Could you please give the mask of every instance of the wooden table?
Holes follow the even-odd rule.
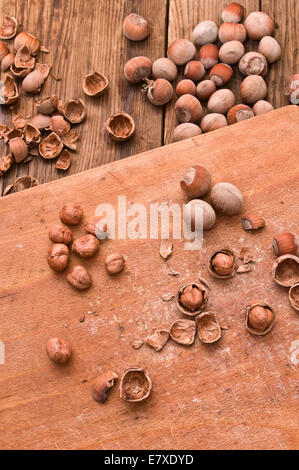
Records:
[[[21,24],[22,29],[31,32],[40,38],[42,44],[50,50],[49,54],[42,54],[41,59],[52,66],[53,75],[62,79],[58,81],[49,76],[39,97],[24,99],[13,109],[25,116],[32,115],[34,101],[53,93],[58,94],[62,100],[77,97],[83,98],[87,106],[87,120],[80,126],[81,138],[80,147],[67,174],[73,174],[170,143],[175,124],[174,107],[174,100],[163,109],[152,106],[140,91],[139,86],[134,87],[127,83],[123,75],[123,66],[128,59],[137,55],[145,55],[154,60],[165,55],[168,43],[178,37],[191,38],[192,29],[198,22],[208,19],[215,20],[219,25],[222,7],[230,0],[140,0],[136,1],[124,0],[113,1],[99,0],[2,0],[1,4],[3,11],[16,17]],[[268,100],[276,107],[286,106],[287,101],[283,94],[284,85],[292,73],[298,72],[299,4],[298,0],[240,0],[248,12],[262,10],[270,14],[274,19],[277,25],[275,36],[281,43],[283,52],[282,60],[273,66],[267,77],[269,88]],[[38,158],[27,164],[15,166],[4,177],[0,177],[0,192],[18,176],[30,174],[43,183],[64,177],[66,173],[58,172],[55,168],[55,163]],[[136,123],[136,133],[133,139],[123,144],[111,142],[104,132],[104,122],[111,114],[121,110],[125,111],[132,115]],[[133,10],[145,16],[152,23],[152,32],[148,39],[139,43],[130,42],[123,36],[121,28],[124,17]],[[98,99],[87,98],[82,91],[82,81],[85,74],[94,70],[101,71],[108,75],[110,80],[110,91]],[[235,67],[233,80],[230,85],[239,98],[240,75]],[[11,110],[0,108],[0,122],[10,122]],[[256,44],[248,44],[246,49],[256,48]],[[0,141],[0,152],[4,144]]]

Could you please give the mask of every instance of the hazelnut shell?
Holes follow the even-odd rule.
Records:
[[[13,38],[16,34],[18,26],[18,22],[17,22],[16,18],[9,16],[5,15],[4,18],[2,25],[0,27],[0,39],[3,40],[8,40]]]
[[[176,298],[176,303],[177,307],[181,313],[182,312],[185,315],[190,317],[194,317],[200,313],[205,307],[206,304],[208,300],[208,293],[206,288],[203,283],[199,282],[192,282],[186,284],[181,287],[177,293]],[[180,297],[181,293],[183,293],[184,289],[191,284],[193,287],[197,287],[201,292],[203,297],[202,303],[199,308],[193,311],[188,310],[187,308],[182,305],[180,301]]]
[[[120,112],[122,113],[117,113],[113,115],[106,121],[105,126],[107,134],[114,140],[120,142],[128,140],[133,134],[135,130],[135,124],[133,119],[130,115]]]
[[[136,367],[137,368],[128,368],[124,373],[121,379],[120,386],[120,397],[126,401],[131,402],[140,402],[144,400],[149,397],[152,387],[152,383],[150,377],[145,369]]]
[[[284,287],[290,287],[295,284],[299,282],[299,257],[292,255],[288,254],[279,257],[274,261],[272,269],[272,276],[275,282],[280,285]]]
[[[108,88],[109,82],[107,77],[101,73],[97,72],[93,72],[93,73],[86,75],[84,79],[83,86],[83,90],[86,95],[94,97],[99,96]]]
[[[115,381],[118,377],[118,376],[115,372],[111,371],[106,371],[97,377],[94,382],[92,388],[92,396],[96,402],[104,403],[107,399],[107,391],[111,388],[113,387]]]
[[[242,221],[243,229],[246,230],[257,230],[261,228],[265,227],[265,221],[263,217],[259,214],[255,213],[250,213],[252,214],[247,214],[242,217]]]
[[[158,352],[159,351],[164,347],[167,342],[169,338],[169,331],[165,329],[156,329],[158,330],[154,330],[151,334],[149,334],[145,340],[145,343],[154,349]]]
[[[292,306],[295,310],[299,311],[299,282],[298,282],[289,288],[289,300]]]
[[[263,302],[257,302],[259,303],[254,303],[246,307],[246,329],[251,333],[257,335],[262,336],[268,333],[273,327],[275,322],[276,314],[272,306],[267,303]],[[250,311],[255,307],[265,307],[271,310],[272,314],[273,314],[273,318],[269,326],[264,330],[258,330],[251,327],[249,321],[249,317]]]
[[[193,320],[183,319],[179,319],[174,321],[171,325],[170,330],[170,337],[176,342],[183,345],[192,345],[194,341],[196,333],[196,324]]]
[[[204,312],[199,315],[195,319],[197,327],[197,332],[199,339],[203,342],[208,344],[213,343],[219,340],[222,335],[220,326],[218,322],[216,313],[212,312]]]

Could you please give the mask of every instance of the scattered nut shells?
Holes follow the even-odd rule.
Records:
[[[75,253],[84,258],[89,258],[93,256],[98,252],[99,248],[99,241],[94,235],[90,234],[85,235],[78,238],[73,242],[72,249]]]
[[[295,310],[299,311],[299,283],[297,283],[290,287],[289,292],[289,300],[292,306]]]
[[[111,371],[106,371],[97,377],[94,382],[92,388],[92,396],[96,402],[104,403],[107,399],[108,398],[107,393],[109,389],[113,387],[115,381],[118,377],[118,376],[115,372]]]
[[[120,397],[126,401],[131,402],[140,402],[144,400],[149,397],[152,387],[152,383],[150,378],[146,370],[141,368],[128,368],[124,373],[121,380],[120,387]]]
[[[259,214],[255,213],[250,213],[252,214],[247,214],[242,217],[242,225],[244,230],[257,230],[261,228],[265,227],[265,221],[263,217]]]
[[[47,115],[51,114],[57,109],[58,99],[57,95],[53,94],[51,97],[47,97],[41,100],[37,103],[36,102],[35,106],[37,113],[39,113]]]
[[[67,276],[67,279],[70,284],[75,288],[80,290],[84,290],[89,288],[92,284],[92,280],[90,275],[84,266],[80,265],[75,265],[72,269]]]
[[[181,287],[178,292],[176,298],[176,304],[178,309],[184,314],[191,317],[194,317],[200,313],[204,308],[208,300],[208,295],[207,291],[205,287],[202,283],[198,282],[196,283],[189,283]]]
[[[40,142],[39,147],[39,151],[42,157],[46,159],[52,159],[57,157],[61,152],[63,148],[63,145],[60,138],[59,137],[56,133],[52,132],[42,141]]]
[[[1,176],[7,171],[10,169],[15,160],[12,154],[8,154],[0,158],[0,176]]]
[[[221,279],[225,279],[230,278],[234,276],[236,271],[236,267],[235,263],[236,261],[236,257],[233,251],[227,248],[215,251],[210,258],[209,262],[208,269],[211,275],[217,278]]]
[[[159,252],[161,257],[166,260],[172,253],[173,248],[173,244],[171,240],[165,239],[163,241],[162,239],[160,246],[160,250]]]
[[[3,81],[3,94],[1,98],[1,104],[8,105],[10,105],[17,101],[19,97],[19,93],[17,87],[17,86],[13,78],[8,75],[7,74]]]
[[[35,58],[31,56],[31,52],[28,46],[24,45],[16,52],[15,59],[15,67],[18,68],[23,68],[31,70],[34,68],[35,64]]]
[[[60,363],[64,363],[70,359],[72,352],[71,346],[67,342],[60,338],[56,337],[49,339],[46,345],[46,350],[49,357],[51,359],[55,362]]]
[[[83,217],[83,210],[79,204],[73,202],[69,202],[64,205],[60,211],[59,216],[62,222],[68,225],[78,225],[81,221]]]
[[[273,327],[275,322],[276,314],[273,308],[268,304],[264,302],[257,302],[259,303],[254,303],[246,307],[246,326],[247,330],[253,334],[258,335],[264,335],[268,333]]]
[[[170,328],[170,337],[176,342],[180,344],[187,345],[192,345],[194,341],[196,332],[196,324],[194,321],[185,319],[180,319],[173,322]]]
[[[14,64],[15,59],[15,55],[11,53],[9,53],[2,59],[1,66],[1,72],[3,72],[7,71],[10,67],[10,66]]]
[[[44,78],[42,74],[39,70],[34,70],[25,77],[22,83],[22,87],[24,91],[31,94],[35,94],[39,92],[41,88],[41,86],[44,82]]]
[[[81,123],[84,119],[86,114],[85,107],[85,106],[82,100],[77,100],[73,99],[68,101],[63,105],[63,113],[65,117],[69,122],[77,124],[77,123]]]
[[[60,243],[56,243],[52,245],[52,246],[49,250],[47,260],[49,265],[53,270],[57,272],[61,272],[65,270],[68,264],[69,260],[69,248],[64,244]]]
[[[275,282],[284,287],[290,287],[295,284],[299,282],[299,257],[292,255],[288,254],[279,257],[274,261],[272,269],[272,276]]]
[[[38,180],[33,177],[28,175],[29,176],[22,176],[16,179],[14,183],[14,191],[17,192],[34,187],[38,185],[40,185],[39,184]]]
[[[72,157],[70,153],[67,149],[63,149],[59,156],[55,166],[57,169],[65,171],[69,168],[71,163]]]
[[[97,96],[101,95],[108,87],[109,83],[108,79],[104,74],[97,72],[93,72],[93,73],[86,75],[84,79],[83,86],[83,90],[86,95],[94,97]]]
[[[2,25],[0,27],[0,39],[8,40],[13,38],[16,34],[18,25],[16,18],[5,15],[4,17]]]
[[[105,266],[106,270],[110,275],[114,275],[120,273],[124,268],[126,261],[124,257],[121,254],[117,253],[113,253],[115,254],[108,255],[105,260]]]
[[[116,113],[109,118],[106,122],[105,127],[108,134],[113,140],[121,142],[129,139],[133,134],[135,130],[135,125],[134,121],[132,117],[125,113]]]
[[[157,329],[147,336],[145,343],[154,349],[158,352],[164,347],[167,342],[169,338],[169,331],[164,329]]]
[[[23,46],[28,46],[32,54],[32,55],[36,56],[37,55],[39,51],[40,43],[38,39],[36,37],[29,33],[23,31],[18,34],[15,38],[14,43],[14,50],[17,51]]]
[[[195,318],[197,328],[197,332],[199,339],[203,342],[208,344],[213,343],[219,340],[222,335],[220,326],[218,322],[216,313],[212,312],[204,312],[199,315]]]
[[[9,140],[9,146],[10,150],[14,157],[17,163],[22,161],[27,157],[28,153],[28,147],[27,145],[21,137],[16,137]]]

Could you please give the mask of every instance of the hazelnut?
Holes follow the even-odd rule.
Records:
[[[175,80],[177,76],[177,67],[175,63],[171,60],[167,58],[160,58],[153,62],[152,69],[152,74],[155,79],[160,78],[167,79],[165,80],[171,81],[170,82]]]
[[[272,269],[272,276],[275,282],[284,287],[290,287],[295,284],[299,282],[299,257],[294,255],[288,254],[279,257],[274,261]]]
[[[94,97],[99,96],[106,90],[107,90],[109,83],[108,79],[104,74],[97,72],[93,72],[93,73],[86,75],[84,79],[83,86],[83,90],[86,95]]]
[[[125,371],[122,377],[120,385],[120,397],[126,401],[131,402],[140,402],[144,400],[149,397],[152,387],[152,383],[150,378],[146,370],[141,368],[130,368]]]
[[[264,55],[270,65],[280,59],[281,55],[281,48],[277,40],[274,38],[270,36],[266,36],[261,39],[261,40],[258,47],[258,52]]]
[[[8,40],[13,38],[16,34],[18,27],[18,23],[16,19],[16,18],[5,15],[4,17],[2,25],[0,25],[0,39]]]
[[[171,43],[168,47],[167,52],[167,57],[171,60],[177,65],[184,65],[189,61],[195,56],[196,50],[195,46],[189,40],[185,39],[177,39]]]
[[[255,303],[246,307],[246,328],[252,333],[258,335],[265,335],[273,328],[275,320],[275,312],[270,305],[263,302],[258,302],[260,303]]]
[[[56,243],[52,245],[52,246],[49,250],[47,260],[49,265],[54,271],[59,272],[63,271],[67,267],[69,259],[69,251],[68,247],[64,244],[60,243]]]
[[[124,71],[125,78],[131,83],[139,83],[144,79],[148,78],[151,73],[152,68],[152,64],[150,60],[146,57],[142,56],[138,56],[131,59],[125,64]]]
[[[106,121],[105,126],[106,131],[109,137],[113,140],[120,142],[128,140],[133,134],[135,130],[135,124],[133,118],[129,115],[125,113],[117,113],[113,115]]]
[[[178,99],[175,105],[175,110],[176,116],[179,122],[196,122],[201,118],[202,114],[202,108],[201,104],[198,99],[193,96],[189,94],[185,94]]]
[[[217,41],[218,35],[218,28],[215,22],[207,20],[208,21],[203,21],[194,27],[192,34],[192,38],[195,44],[195,45],[200,46],[211,43],[215,43]]]
[[[196,86],[192,80],[188,79],[184,79],[180,81],[179,81],[176,86],[176,95],[179,97],[188,94],[194,96],[195,96],[196,90]]]
[[[148,37],[149,33],[149,28],[147,20],[143,17],[135,13],[130,13],[125,19],[123,23],[123,32],[126,37],[130,40],[135,41],[139,41],[143,40]]]
[[[93,256],[98,252],[99,248],[99,241],[95,236],[91,234],[87,234],[87,235],[82,236],[77,239],[73,242],[72,249],[75,253],[84,258],[88,258]]]
[[[60,211],[59,216],[62,222],[68,225],[78,225],[81,221],[83,217],[83,211],[80,205],[74,202],[69,202],[64,205]]]
[[[231,90],[227,89],[220,89],[222,90],[218,90],[210,96],[207,106],[208,111],[209,113],[226,114],[235,104],[235,96]]]
[[[208,344],[213,343],[219,340],[222,335],[220,326],[218,322],[216,313],[212,312],[204,312],[199,315],[195,318],[197,328],[198,336],[201,341]]]
[[[246,30],[243,24],[227,22],[225,22],[220,26],[219,31],[219,38],[222,43],[225,43],[231,41],[238,41],[242,43],[245,41],[246,37]]]
[[[89,288],[92,284],[92,280],[90,275],[83,265],[77,265],[72,268],[72,269],[67,276],[67,279],[70,284],[74,287],[78,289],[83,290]]]
[[[172,98],[173,94],[173,87],[169,81],[162,78],[160,78],[150,83],[147,88],[147,96],[149,100],[153,105],[158,106],[162,106],[169,102]]]
[[[194,137],[202,134],[201,128],[197,125],[193,123],[182,123],[175,127],[173,134],[173,142],[177,142],[186,139]]]
[[[120,273],[124,268],[126,262],[124,257],[121,254],[115,253],[107,256],[105,260],[105,267],[108,273],[112,275],[114,275]]]
[[[187,345],[192,345],[194,341],[196,332],[196,325],[194,321],[185,319],[180,319],[173,322],[170,328],[170,335],[172,339],[176,342],[180,344]]]
[[[242,217],[242,221],[243,229],[246,230],[257,230],[261,228],[265,227],[265,221],[263,217],[259,214],[253,213],[249,214],[247,214]]]
[[[240,72],[244,75],[257,75],[266,76],[268,69],[267,60],[263,55],[258,52],[247,52],[241,59],[239,63],[239,68]]]
[[[290,232],[284,232],[276,235],[273,239],[272,244],[273,250],[276,256],[280,256],[288,254],[292,254],[296,255],[299,250],[299,238],[294,234]]]
[[[254,113],[252,109],[248,106],[243,104],[240,104],[235,106],[229,110],[227,115],[228,123],[231,125],[251,118],[254,117]]]
[[[107,393],[109,389],[113,387],[115,381],[118,377],[116,373],[112,371],[107,371],[98,376],[95,380],[93,384],[92,391],[92,396],[96,402],[104,403],[107,399]]]
[[[22,31],[15,37],[14,44],[14,50],[17,51],[23,46],[28,46],[31,52],[34,56],[38,54],[40,46],[40,42],[39,41],[36,37],[31,34],[24,31]]]
[[[224,279],[232,277],[235,275],[235,254],[231,250],[225,249],[218,250],[210,257],[209,266],[209,273],[215,277]]]
[[[192,60],[186,64],[184,71],[184,76],[188,79],[192,80],[193,81],[199,81],[204,77],[205,73],[205,68],[201,62],[196,60]]]
[[[232,40],[234,41],[229,41],[223,44],[220,49],[219,52],[219,57],[222,62],[231,65],[238,63],[241,58],[244,54],[245,53],[245,49],[242,43],[238,41]]]
[[[85,225],[85,229],[87,233],[90,233],[95,236],[100,240],[107,238],[108,229],[107,224],[102,224],[96,219],[90,219]]]
[[[297,283],[290,287],[289,292],[289,300],[292,306],[295,310],[299,311],[299,283]]]
[[[274,21],[266,13],[262,12],[251,12],[247,17],[244,22],[245,27],[249,38],[255,40],[259,40],[266,36],[271,36],[274,30]]]
[[[49,230],[49,238],[52,242],[57,243],[62,243],[66,245],[67,245],[72,242],[73,236],[71,230],[67,227],[60,224],[56,224],[52,226],[51,226]]]
[[[180,288],[177,294],[176,299],[176,304],[179,310],[186,315],[193,317],[200,313],[204,308],[208,300],[208,296],[207,291],[205,287],[202,283],[198,282],[199,283],[191,283],[187,284]]]
[[[211,203],[214,208],[224,214],[231,216],[235,215],[241,212],[243,204],[243,197],[239,189],[233,184],[224,182],[216,183],[212,188],[211,193]]]
[[[228,65],[223,63],[219,63],[214,66],[210,71],[209,76],[210,80],[214,81],[217,87],[221,87],[229,82],[230,79],[232,78],[233,72],[232,68]]]
[[[263,114],[264,114],[273,110],[274,110],[274,107],[268,102],[264,100],[259,100],[259,101],[255,103],[253,107],[253,111],[256,117],[257,116]]]
[[[64,363],[70,359],[72,352],[71,346],[65,341],[63,339],[56,337],[49,339],[46,345],[46,350],[49,357],[51,359],[55,362],[60,363]]]
[[[201,124],[201,128],[204,133],[210,132],[224,127],[228,125],[226,117],[222,114],[214,113],[210,113],[212,114],[207,114],[202,120],[200,126]]]
[[[218,56],[219,52],[218,48],[216,44],[205,44],[200,48],[198,56],[199,61],[201,62],[205,69],[209,69],[211,68],[218,63]]]
[[[260,100],[264,99],[267,94],[267,86],[264,80],[261,76],[257,75],[250,75],[242,81],[240,89],[241,97],[244,102],[248,104],[253,104]]]
[[[193,232],[195,229],[211,230],[209,229],[213,228],[216,222],[216,215],[214,210],[211,205],[206,202],[199,199],[194,199],[186,204],[184,208],[184,221]],[[196,217],[197,210],[202,210],[202,227],[195,227],[196,221],[195,215]]]
[[[210,80],[206,80],[199,82],[196,88],[196,94],[199,100],[202,101],[207,101],[210,97],[216,90],[216,85],[214,81]]]
[[[48,115],[44,115],[40,113],[38,113],[29,120],[28,121],[30,124],[39,129],[45,129],[50,127],[51,123],[51,119]]]
[[[164,347],[167,342],[169,338],[169,331],[164,329],[157,329],[147,336],[145,343],[154,349],[158,352]]]
[[[221,16],[223,22],[238,23],[242,21],[244,13],[244,7],[236,2],[232,2],[223,9]]]
[[[200,165],[195,165],[190,167],[184,176],[181,178],[180,183],[181,188],[186,195],[190,198],[197,198],[202,196],[208,192],[211,186],[211,178],[212,180],[211,174],[206,168]]]

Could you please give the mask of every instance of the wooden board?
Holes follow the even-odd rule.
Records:
[[[0,366],[0,449],[47,449],[298,449],[298,376],[299,354],[298,315],[289,305],[286,290],[275,285],[270,275],[273,258],[271,243],[273,235],[282,230],[298,231],[298,157],[299,108],[294,105],[209,134],[162,148],[0,199],[0,309],[0,338],[5,345],[5,364]],[[77,292],[65,281],[65,274],[55,274],[47,266],[46,255],[49,244],[47,234],[49,226],[58,221],[58,212],[64,201],[77,199],[84,208],[86,220],[93,215],[97,204],[105,202],[116,205],[118,195],[126,195],[128,204],[141,203],[184,202],[178,183],[180,177],[190,165],[198,162],[206,165],[213,173],[213,182],[224,180],[237,184],[244,195],[244,211],[262,211],[266,221],[265,230],[255,234],[243,232],[239,217],[218,217],[216,227],[205,235],[203,249],[197,252],[183,251],[184,240],[174,240],[174,252],[166,263],[159,256],[159,240],[104,240],[97,258],[84,262],[94,278],[94,286],[86,292]],[[219,312],[220,324],[227,327],[220,341],[213,345],[203,345],[197,338],[193,347],[183,347],[170,341],[159,354],[146,345],[136,352],[130,344],[134,338],[144,336],[155,327],[168,327],[173,320],[182,317],[172,302],[163,302],[161,296],[167,292],[175,293],[182,284],[197,279],[199,274],[208,280],[211,286],[209,309]],[[92,381],[102,370],[113,369],[120,375],[129,366],[146,367],[153,381],[153,391],[146,403],[129,404],[120,399],[117,383],[104,406],[94,402],[90,394]],[[206,271],[210,252],[225,245],[239,251],[244,245],[254,250],[256,263],[253,271],[225,281],[212,280]],[[255,300],[265,300],[277,309],[277,324],[266,337],[251,336],[244,328],[244,306]],[[58,367],[50,361],[44,351],[47,338],[57,335],[71,342],[74,352],[72,362]],[[126,270],[119,277],[111,278],[105,273],[103,262],[107,254],[117,251],[128,256]],[[181,273],[176,277],[167,275],[168,267]],[[83,228],[74,229],[75,235],[85,232]],[[79,261],[73,255],[72,264]]]

